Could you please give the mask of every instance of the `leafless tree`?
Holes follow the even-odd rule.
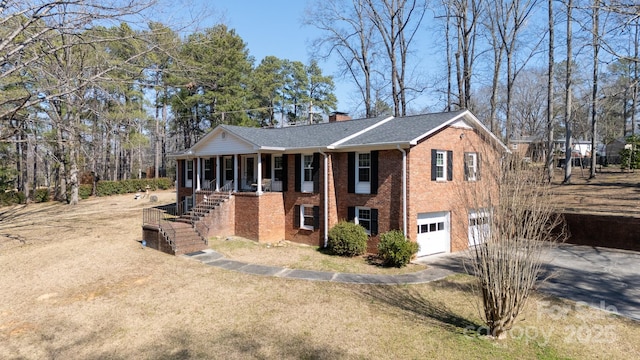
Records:
[[[554,0],[548,0],[548,29],[549,33],[548,38],[548,57],[547,80],[547,98],[546,121],[546,167],[547,181],[551,183],[554,173],[554,126],[555,122],[554,111],[554,74],[555,64],[554,60],[555,44],[554,46],[555,36]]]
[[[565,153],[564,176],[563,183],[567,184],[571,182],[572,158],[572,124],[573,120],[572,115],[572,91],[573,83],[572,72],[574,64],[573,57],[572,41],[573,35],[572,25],[573,23],[572,13],[573,7],[573,0],[567,0],[566,7],[566,17],[567,21],[566,26],[566,39],[567,47],[566,54],[565,87],[565,96],[564,119],[563,117],[565,128]]]
[[[537,0],[508,0],[498,2],[496,8],[498,33],[502,43],[506,60],[506,88],[505,121],[505,139],[508,144],[512,134],[512,118],[511,99],[516,79],[519,73],[536,52],[539,45],[543,38],[530,44],[530,51],[528,55],[524,53],[520,47],[522,35],[531,16],[539,1]],[[517,60],[517,54],[521,60],[519,64]]]
[[[592,15],[592,48],[593,52],[592,65],[593,66],[591,108],[591,153],[590,178],[594,178],[596,175],[596,155],[597,119],[598,95],[599,52],[600,46],[599,12],[600,10],[600,0],[593,0]]]
[[[470,210],[469,223],[469,240],[472,246],[468,263],[469,269],[478,279],[477,288],[481,300],[480,309],[490,335],[501,339],[513,326],[541,275],[543,258],[547,251],[564,238],[563,218],[558,215],[549,195],[550,184],[545,179],[544,168],[529,166],[515,155],[507,155],[501,160],[483,162],[481,180],[471,184],[466,184],[461,204]]]
[[[490,37],[489,40],[491,45],[493,58],[493,70],[491,87],[490,106],[489,120],[490,126],[490,130],[495,133],[499,130],[497,122],[497,118],[499,91],[500,83],[501,69],[505,46],[498,33],[498,24],[497,13],[490,8],[495,4],[492,2],[485,2],[486,9],[485,13],[487,14],[485,22],[485,27],[488,31]]]
[[[412,47],[412,43],[416,34],[419,30],[426,11],[426,0],[364,0],[369,18],[377,30],[380,39],[384,47],[389,65],[388,69],[390,77],[391,93],[394,105],[394,116],[403,116],[407,115],[408,92],[410,91],[409,82],[406,77],[409,67],[408,58]]]
[[[363,0],[353,0],[349,1],[337,0],[322,0],[314,3],[312,7],[308,9],[305,24],[316,27],[324,32],[324,36],[315,40],[313,46],[315,53],[322,58],[327,58],[334,53],[339,57],[343,75],[346,74],[355,84],[362,98],[365,109],[365,114],[368,118],[373,115],[374,101],[374,79],[376,75],[376,69],[374,65],[376,60],[374,26],[369,17]]]
[[[0,67],[0,81],[11,77],[34,65],[42,53],[56,53],[81,44],[90,44],[92,40],[79,37],[80,32],[100,22],[118,21],[139,13],[153,5],[155,0],[136,1],[132,0],[47,0],[43,1],[33,0],[3,0],[0,9]],[[51,100],[59,96],[64,96],[105,74],[97,73],[90,78],[82,78],[64,90],[56,88],[48,89],[25,89],[11,98],[0,97],[0,120],[16,113],[19,109],[36,105],[45,100]],[[79,38],[72,42],[61,42],[56,40],[62,35],[66,35]]]
[[[448,4],[453,21],[457,31],[457,50],[455,54],[456,62],[456,70],[458,82],[459,104],[460,108],[469,108],[471,103],[472,81],[473,68],[476,57],[476,42],[481,14],[484,9],[483,0],[451,0]]]

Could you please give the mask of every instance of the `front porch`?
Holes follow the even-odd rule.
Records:
[[[171,254],[177,255],[200,250],[207,248],[209,238],[215,236],[223,238],[229,236],[239,236],[260,242],[277,242],[285,239],[285,213],[283,192],[264,192],[258,193],[257,191],[233,192],[232,187],[233,183],[229,182],[220,191],[200,190],[178,203],[156,208],[143,209],[143,238],[149,247]]]

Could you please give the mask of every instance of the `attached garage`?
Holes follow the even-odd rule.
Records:
[[[434,212],[432,213],[419,213],[417,217],[417,225],[418,229],[417,241],[419,248],[417,256],[423,256],[446,252],[450,252],[451,247],[450,212]]]
[[[469,213],[468,244],[469,247],[472,247],[484,242],[486,242],[489,237],[490,233],[490,212],[486,210],[470,210]]]

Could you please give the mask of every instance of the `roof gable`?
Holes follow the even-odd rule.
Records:
[[[335,150],[355,148],[395,148],[399,146],[405,148],[415,145],[420,141],[448,126],[472,128],[486,135],[488,140],[507,151],[507,147],[493,134],[468,110],[436,113],[402,117],[379,117],[310,125],[279,128],[256,128],[227,125],[219,125],[199,141],[190,149],[177,157],[184,157],[188,153],[201,156],[206,155],[240,154],[261,151],[298,152],[302,150]]]

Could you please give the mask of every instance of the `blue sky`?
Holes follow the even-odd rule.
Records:
[[[308,64],[311,58],[309,43],[322,34],[318,29],[303,24],[306,8],[312,0],[170,0],[159,0],[165,3],[165,12],[152,14],[156,17],[161,17],[163,22],[170,24],[174,22],[188,23],[190,18],[198,24],[188,25],[183,33],[195,31],[213,26],[221,22],[233,29],[246,42],[251,56],[255,57],[255,66],[266,56],[272,55],[279,58],[302,62]],[[337,110],[351,113],[352,117],[362,115],[361,101],[352,83],[347,79],[339,78],[337,72],[338,66],[335,59],[319,62],[324,74],[334,76],[335,92],[338,99]],[[419,37],[417,46],[422,49],[417,57],[423,59],[414,64],[421,74],[412,73],[412,75],[422,77],[442,66],[433,60],[429,61],[429,51],[434,52],[432,42],[432,34],[425,31]],[[427,103],[429,96],[425,94],[414,100],[411,105],[419,109]]]
[[[315,27],[302,25],[305,9],[310,1],[303,0],[218,0],[211,4],[212,10],[222,16],[222,20],[231,28],[235,29],[247,44],[250,54],[256,59],[256,66],[264,57],[272,55],[282,59],[302,62],[308,64],[311,58],[309,51],[309,43],[321,34]],[[348,103],[351,86],[347,81],[335,78],[338,111],[351,111],[353,106]],[[337,67],[334,61],[328,61],[319,63],[325,75],[335,75]]]
[[[171,1],[167,0],[165,14],[153,14],[158,17],[162,16],[166,20],[160,20],[170,24],[176,22],[187,23],[192,17],[199,25],[188,26],[185,31],[193,31],[210,27],[222,22],[231,28],[244,40],[250,53],[255,59],[255,65],[258,65],[263,58],[270,55],[283,59],[302,62],[308,64],[311,58],[309,50],[309,43],[321,33],[313,27],[302,25],[304,13],[309,0],[213,0]],[[335,91],[338,101],[337,111],[353,112],[358,104],[353,101],[353,89],[348,80],[336,78],[337,64],[333,61],[319,61],[325,75],[334,75]]]

